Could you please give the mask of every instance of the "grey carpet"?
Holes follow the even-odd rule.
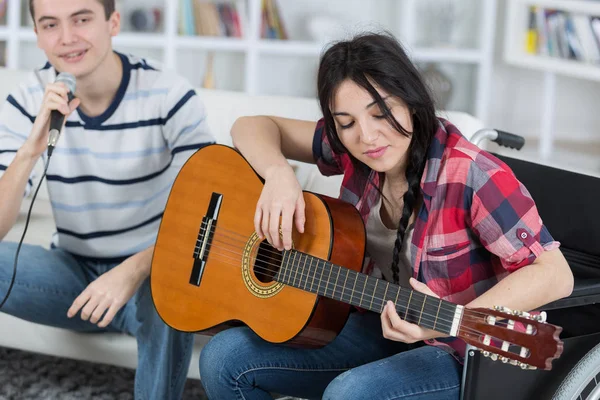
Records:
[[[134,371],[130,369],[37,354],[10,349],[0,347],[0,400],[73,400],[77,399],[110,400],[126,400],[133,399],[133,391]],[[207,399],[199,381],[188,379],[183,396],[183,400],[203,400]]]

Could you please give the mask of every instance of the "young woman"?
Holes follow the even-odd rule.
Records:
[[[302,233],[305,219],[302,190],[287,159],[316,163],[323,175],[344,174],[340,198],[357,206],[367,229],[367,254],[363,272],[469,307],[505,306],[513,309],[530,310],[571,293],[573,276],[558,247],[542,223],[530,195],[505,164],[466,140],[452,123],[436,117],[434,104],[416,68],[392,36],[381,34],[366,34],[333,45],[322,55],[318,76],[318,92],[323,119],[317,122],[263,116],[240,118],[232,127],[233,142],[266,182],[256,209],[255,231],[279,249],[290,249],[292,225]],[[389,301],[380,316],[370,312],[353,312],[338,338],[320,350],[297,349],[265,342],[247,328],[230,329],[215,336],[202,351],[200,364],[202,382],[210,399],[268,399],[273,392],[308,398],[341,399],[458,399],[465,343],[402,320]]]

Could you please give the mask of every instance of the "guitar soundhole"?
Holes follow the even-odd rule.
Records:
[[[259,281],[263,283],[268,283],[273,281],[273,277],[279,270],[282,260],[282,253],[272,246],[265,240],[259,245],[254,266],[254,274]]]

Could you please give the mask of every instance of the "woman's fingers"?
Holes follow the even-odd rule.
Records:
[[[283,209],[281,222],[282,240],[282,244],[284,249],[289,250],[292,248],[292,228],[293,224],[294,212],[295,211],[293,207],[288,207]]]
[[[269,217],[269,234],[271,238],[271,244],[280,251],[283,247],[281,242],[279,230],[280,226],[280,219],[282,208],[279,206],[273,206],[270,212]]]
[[[384,337],[391,340],[401,341],[407,343],[415,343],[421,335],[421,329],[416,325],[403,320],[398,314],[392,302],[388,301],[381,315],[382,329]]]
[[[300,233],[304,233],[305,215],[305,204],[303,196],[301,195],[298,199],[295,206],[295,218],[296,228]]]
[[[270,216],[269,211],[270,210],[262,208],[262,213],[261,228],[263,235],[268,242],[272,244],[271,236],[269,230],[269,224]]]
[[[262,218],[263,214],[262,209],[260,205],[257,205],[254,218],[254,228],[257,234],[261,239],[265,237],[262,227]]]

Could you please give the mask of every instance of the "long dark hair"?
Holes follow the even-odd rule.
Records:
[[[317,82],[319,102],[324,118],[326,133],[333,150],[338,153],[347,153],[352,161],[359,178],[365,184],[374,184],[369,178],[372,172],[365,164],[359,161],[349,153],[338,137],[334,120],[331,110],[336,90],[342,82],[349,79],[368,92],[381,110],[389,124],[401,134],[412,138],[408,150],[406,176],[408,183],[408,189],[403,198],[404,205],[393,253],[392,269],[394,282],[398,282],[399,266],[399,255],[409,219],[414,208],[419,189],[419,185],[424,169],[428,149],[439,124],[435,112],[435,103],[417,69],[409,59],[399,42],[390,33],[363,33],[349,40],[335,43],[321,56]],[[396,120],[375,88],[373,83],[389,94],[403,100],[412,113],[413,123],[413,132],[407,132]]]

